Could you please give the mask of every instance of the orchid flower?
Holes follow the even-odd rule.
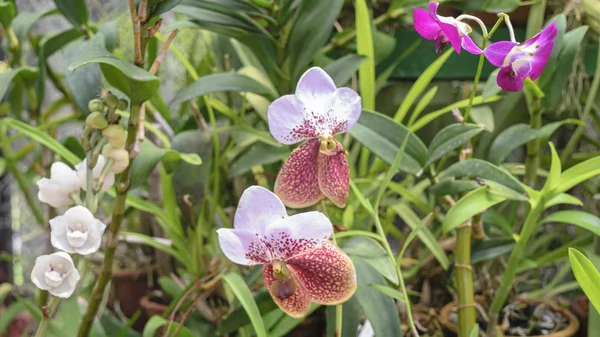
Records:
[[[497,83],[503,90],[515,92],[520,91],[523,87],[524,80],[528,77],[535,81],[541,74],[551,54],[554,44],[554,39],[557,34],[557,28],[555,23],[551,23],[539,33],[525,42],[520,44],[516,42],[506,41],[497,42],[492,44],[485,49],[484,54],[490,63],[501,68],[497,76]]]
[[[75,206],[66,211],[64,215],[56,217],[50,220],[51,232],[51,244],[56,248],[69,253],[77,253],[83,255],[87,255],[96,252],[99,248],[101,244],[102,238],[106,225],[99,220],[86,208],[82,206]]]
[[[313,67],[304,73],[297,84],[295,94],[283,96],[272,102],[268,109],[268,121],[270,132],[282,144],[292,144],[306,140],[293,151],[279,172],[274,191],[287,206],[297,208],[308,207],[327,197],[338,207],[344,207],[348,197],[349,187],[349,169],[345,151],[340,143],[334,139],[335,135],[347,132],[358,121],[361,111],[361,97],[350,88],[337,88],[329,75],[319,67]]]
[[[81,188],[86,192],[87,186],[87,159],[84,159],[83,161],[75,166],[76,171],[79,178]],[[105,165],[106,161],[105,157],[103,155],[99,155],[95,166],[92,170],[92,177],[95,185],[101,175],[102,171]],[[113,185],[115,180],[115,176],[114,172],[110,171],[105,175],[101,189],[101,192],[106,192]]]
[[[356,275],[354,265],[348,256],[328,240],[333,231],[332,224],[324,214],[314,211],[288,216],[284,205],[275,194],[260,186],[252,186],[245,190],[240,200],[234,219],[234,229],[217,229],[220,246],[225,255],[235,263],[243,265],[263,265],[264,282],[275,303],[286,313],[297,318],[304,316],[309,310],[311,301],[322,304],[331,305],[343,303],[352,296],[356,288]]]
[[[52,295],[63,298],[67,298],[72,295],[80,278],[80,274],[75,267],[72,259],[70,255],[64,252],[58,252],[52,254],[39,256],[36,260],[31,275],[31,280],[39,289],[46,290]]]
[[[72,202],[71,195],[79,192],[80,187],[77,173],[67,165],[61,162],[54,162],[50,169],[50,178],[43,178],[38,181],[37,184],[39,188],[38,199],[42,202],[46,203],[55,208],[71,205]]]
[[[468,34],[472,33],[472,28],[467,24],[459,20],[461,18],[447,17],[437,15],[437,9],[439,4],[436,2],[431,2],[428,7],[429,11],[419,8],[413,8],[415,30],[424,38],[428,40],[435,40],[436,53],[440,55],[445,47],[450,43],[457,53],[460,55],[461,47],[471,54],[478,55],[482,53],[481,49],[475,44]],[[464,15],[466,17],[480,21],[475,17]],[[485,30],[483,23],[480,23]]]

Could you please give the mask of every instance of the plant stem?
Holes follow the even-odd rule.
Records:
[[[36,333],[34,337],[45,337],[47,333],[49,326],[49,322],[57,308],[60,301],[60,297],[52,297],[52,298],[48,307],[42,309],[43,313],[42,320],[39,325]]]
[[[525,173],[524,182],[533,187],[535,184],[537,176],[537,171],[539,166],[540,138],[536,138],[527,143],[527,156],[525,164]],[[531,113],[530,126],[533,129],[540,129],[542,122],[541,99],[536,98],[528,99],[528,104]],[[527,93],[526,96],[530,96]]]
[[[107,242],[104,259],[99,278],[90,298],[90,302],[84,315],[77,336],[82,337],[88,336],[90,331],[93,320],[99,309],[103,294],[112,274],[112,267],[118,242],[118,232],[125,213],[125,204],[130,182],[130,171],[134,158],[132,158],[126,169],[120,174],[118,182],[116,185],[116,196],[113,209],[112,219],[109,228],[109,232],[107,236]],[[136,141],[141,103],[132,103],[131,107],[125,148],[131,155]]]
[[[588,123],[589,116],[595,101],[598,90],[600,86],[600,48],[598,48],[597,58],[596,63],[596,68],[593,80],[586,101],[584,108],[583,115],[581,119],[584,123],[578,126],[565,147],[561,155],[561,161],[562,167],[565,167],[570,155],[573,151],[578,143]],[[600,34],[598,37],[600,38]]]
[[[489,313],[489,321],[486,333],[487,337],[496,337],[496,326],[498,321],[499,313],[503,307],[511,289],[512,289],[519,264],[522,260],[529,238],[535,233],[537,226],[537,222],[543,211],[545,202],[545,198],[543,195],[530,211],[524,223],[518,240],[510,256],[499,287],[496,291]]]
[[[459,337],[468,337],[475,324],[475,318],[474,295],[472,275],[471,256],[471,225],[472,221],[471,219],[466,222],[457,228],[455,264],[455,271],[457,287],[458,303],[458,327]]]

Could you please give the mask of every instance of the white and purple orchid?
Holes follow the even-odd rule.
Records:
[[[523,87],[524,80],[528,77],[532,80],[536,80],[541,74],[546,65],[552,51],[554,44],[554,39],[557,34],[557,28],[555,24],[551,23],[539,33],[525,42],[520,44],[515,42],[507,41],[501,41],[492,44],[485,49],[484,54],[490,63],[501,68],[497,76],[497,83],[503,90],[515,92],[520,91]]]
[[[69,253],[77,253],[83,255],[91,254],[99,250],[106,225],[98,219],[86,208],[82,206],[75,206],[66,211],[64,215],[49,220],[51,229],[51,244],[56,248]]]
[[[282,144],[293,144],[302,141],[306,141],[293,151],[279,172],[274,190],[286,206],[297,208],[309,207],[326,197],[339,207],[344,207],[348,197],[349,187],[349,169],[345,151],[340,143],[334,139],[335,135],[347,132],[359,119],[361,111],[361,97],[351,88],[337,88],[329,75],[322,68],[314,67],[304,72],[297,85],[295,94],[282,96],[271,103],[268,109],[268,123],[271,134]]]
[[[473,41],[469,36],[473,29],[467,24],[453,17],[448,17],[437,15],[437,11],[439,4],[436,2],[432,2],[428,5],[429,11],[419,8],[413,9],[415,30],[424,38],[428,40],[435,40],[436,53],[440,55],[445,47],[450,43],[457,53],[460,54],[461,48],[472,54],[480,55],[482,51]]]
[[[70,255],[64,252],[58,252],[48,255],[44,255],[37,257],[31,273],[31,280],[39,289],[46,290],[54,296],[62,298],[67,298],[72,295],[80,278],[80,274],[76,268]]]
[[[264,282],[276,304],[286,313],[294,317],[302,317],[308,312],[311,302],[332,305],[343,303],[352,296],[356,288],[356,273],[353,263],[346,254],[328,240],[333,232],[332,224],[324,214],[315,211],[288,216],[284,204],[275,194],[260,186],[252,186],[245,190],[239,202],[234,221],[234,229],[217,229],[220,246],[225,255],[235,263],[243,265],[263,265]]]

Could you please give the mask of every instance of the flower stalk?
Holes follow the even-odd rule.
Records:
[[[48,306],[42,307],[42,320],[39,325],[35,335],[35,337],[45,337],[47,333],[49,327],[49,323],[51,318],[54,314],[60,302],[60,298],[53,296]]]

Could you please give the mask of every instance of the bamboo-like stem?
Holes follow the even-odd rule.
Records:
[[[527,143],[527,155],[525,165],[525,173],[524,182],[533,187],[535,184],[537,176],[537,171],[539,166],[540,138],[536,138]],[[530,98],[528,104],[530,111],[530,127],[533,129],[540,129],[542,122],[541,99],[537,98]]]
[[[49,327],[49,323],[58,306],[60,301],[60,297],[53,297],[48,307],[43,307],[42,310],[43,316],[42,314],[42,319],[40,323],[36,332],[35,337],[45,337],[47,333]]]
[[[566,166],[566,162],[578,143],[588,123],[589,116],[595,101],[598,91],[600,87],[600,48],[598,48],[597,58],[596,63],[596,68],[594,76],[584,108],[582,120],[585,123],[578,126],[565,147],[560,157],[562,166]],[[600,35],[598,35],[599,40],[600,42]]]
[[[130,171],[134,158],[132,158],[126,169],[120,174],[118,182],[116,185],[116,196],[114,204],[112,218],[110,223],[104,259],[99,278],[90,298],[90,302],[84,315],[78,333],[78,337],[88,337],[93,320],[99,308],[104,291],[112,275],[112,267],[118,242],[118,232],[125,213],[125,204],[130,182]],[[134,148],[137,134],[141,103],[131,103],[130,114],[128,126],[128,131],[125,148],[131,154]]]

